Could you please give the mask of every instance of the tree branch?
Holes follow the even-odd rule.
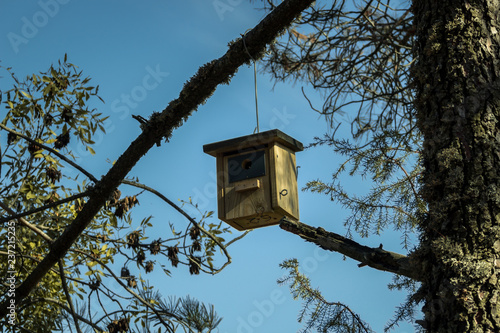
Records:
[[[55,202],[50,203],[46,205],[32,209],[28,211],[20,213],[16,213],[10,210],[10,216],[0,218],[0,224],[14,219],[18,219],[28,215],[34,214],[63,204],[67,202],[73,201],[79,198],[85,197],[89,195],[90,191],[85,191],[60,200]],[[6,209],[2,202],[0,203],[0,207]]]
[[[226,257],[227,259],[226,263],[218,269],[217,269],[209,273],[216,274],[223,270],[226,266],[230,264],[232,259],[228,252],[226,248],[214,235],[207,231],[197,222],[188,214],[181,208],[161,193],[154,189],[143,184],[136,182],[128,180],[123,180],[122,183],[132,186],[144,189],[156,195],[168,204],[187,219],[191,223],[194,225],[215,243],[217,244]]]
[[[62,259],[60,259],[58,263],[59,269],[59,273],[61,280],[61,284],[63,288],[69,307],[70,313],[72,315],[77,333],[82,333],[82,332],[80,328],[77,316],[74,308],[72,299],[67,286],[64,269],[64,264]]]
[[[0,208],[2,208],[8,212],[9,214],[13,214],[11,215],[17,217],[11,217],[7,220],[15,219],[13,218],[17,219],[20,224],[26,226],[40,236],[49,243],[49,244],[53,242],[53,241],[45,232],[41,230],[36,226],[30,223],[22,217],[18,216],[15,215],[17,215],[11,208],[0,201]]]
[[[312,4],[314,0],[288,0],[283,2],[272,12],[263,19],[258,25],[245,35],[245,48],[241,39],[233,42],[224,56],[201,67],[196,75],[189,80],[182,89],[178,98],[174,100],[159,114],[153,114],[141,133],[118,159],[105,176],[99,181],[91,192],[90,197],[88,201],[75,219],[54,243],[50,251],[16,290],[16,304],[28,296],[32,290],[43,277],[65,254],[99,211],[121,182],[135,165],[148,151],[152,146],[163,138],[169,139],[174,129],[180,127],[188,118],[196,108],[210,97],[220,83],[228,83],[239,67],[252,59],[259,59],[265,50],[267,44],[271,43],[301,12]],[[6,299],[0,306],[0,317],[7,315],[10,300]]]
[[[48,151],[75,168],[81,172],[85,175],[92,181],[97,184],[97,179],[89,172],[76,163],[72,161],[54,149],[51,148],[30,138],[29,137],[11,129],[0,123],[0,127],[6,131],[22,138],[31,143],[35,144],[40,147]]]
[[[64,304],[58,300],[49,298],[36,298],[31,300],[29,301],[31,302],[24,304],[24,307],[39,302],[49,302],[55,304],[61,308],[62,309],[71,314],[71,310]],[[101,332],[105,332],[105,330],[97,325],[93,323],[86,318],[79,315],[79,314],[75,313],[76,318],[81,321],[95,329],[97,331]]]
[[[382,249],[382,245],[378,248],[373,248],[362,245],[354,241],[337,234],[327,231],[320,227],[316,228],[300,222],[291,221],[284,217],[280,222],[280,228],[297,235],[307,241],[315,244],[323,249],[340,253],[350,258],[360,262],[359,267],[368,266],[380,270],[402,275],[418,281],[420,280],[418,271],[411,261],[409,257]]]

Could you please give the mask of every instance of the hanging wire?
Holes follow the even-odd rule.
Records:
[[[245,32],[243,38],[243,44],[246,51],[250,58],[252,59],[254,67],[254,84],[255,98],[256,118],[257,126],[254,132],[260,133],[259,122],[258,102],[257,83],[257,78],[256,61],[251,55],[248,50],[246,46],[245,40],[246,38],[246,34],[250,29],[246,31]]]

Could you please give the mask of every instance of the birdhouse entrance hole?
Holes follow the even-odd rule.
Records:
[[[239,155],[228,156],[229,182],[234,182],[246,179],[264,176],[265,174],[265,155],[264,150],[259,150],[261,151],[256,151]]]
[[[297,173],[295,157],[295,152],[303,150],[303,144],[278,130],[264,132],[205,145],[203,148],[206,153],[216,157],[217,169],[218,212],[219,218],[239,230],[243,230],[278,224],[280,219],[284,216],[297,221],[299,217],[297,181]]]
[[[251,159],[245,159],[242,163],[242,169],[247,170],[251,168],[252,164],[252,163]]]

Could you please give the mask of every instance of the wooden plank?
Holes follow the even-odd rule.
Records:
[[[253,179],[249,179],[241,181],[235,183],[235,191],[238,192],[242,192],[246,191],[259,189],[261,187],[261,183],[259,179],[255,178]]]
[[[247,148],[265,145],[270,145],[275,142],[278,142],[284,146],[295,152],[303,150],[303,145],[300,141],[296,140],[288,135],[277,129],[273,129],[268,131],[222,141],[209,144],[203,146],[204,152],[213,156],[215,156],[219,153],[236,152],[242,151]]]
[[[221,153],[216,155],[216,167],[217,189],[217,196],[218,214],[218,218],[225,221],[225,212],[224,193],[225,191],[224,186],[225,182],[224,181],[225,177],[224,170],[224,161],[223,154]]]
[[[226,222],[235,228],[240,231],[259,228],[269,226],[275,225],[279,224],[281,219],[284,215],[273,212],[263,215],[256,215],[238,219],[228,220]]]
[[[299,207],[297,181],[297,176],[296,161],[294,152],[276,142],[270,149],[270,160],[272,172],[270,176],[272,187],[272,207],[276,212],[280,212],[292,219],[299,220]]]

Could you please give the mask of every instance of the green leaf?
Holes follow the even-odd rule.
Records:
[[[33,97],[26,92],[22,90],[21,91],[21,92],[24,96],[28,98],[32,98]]]

